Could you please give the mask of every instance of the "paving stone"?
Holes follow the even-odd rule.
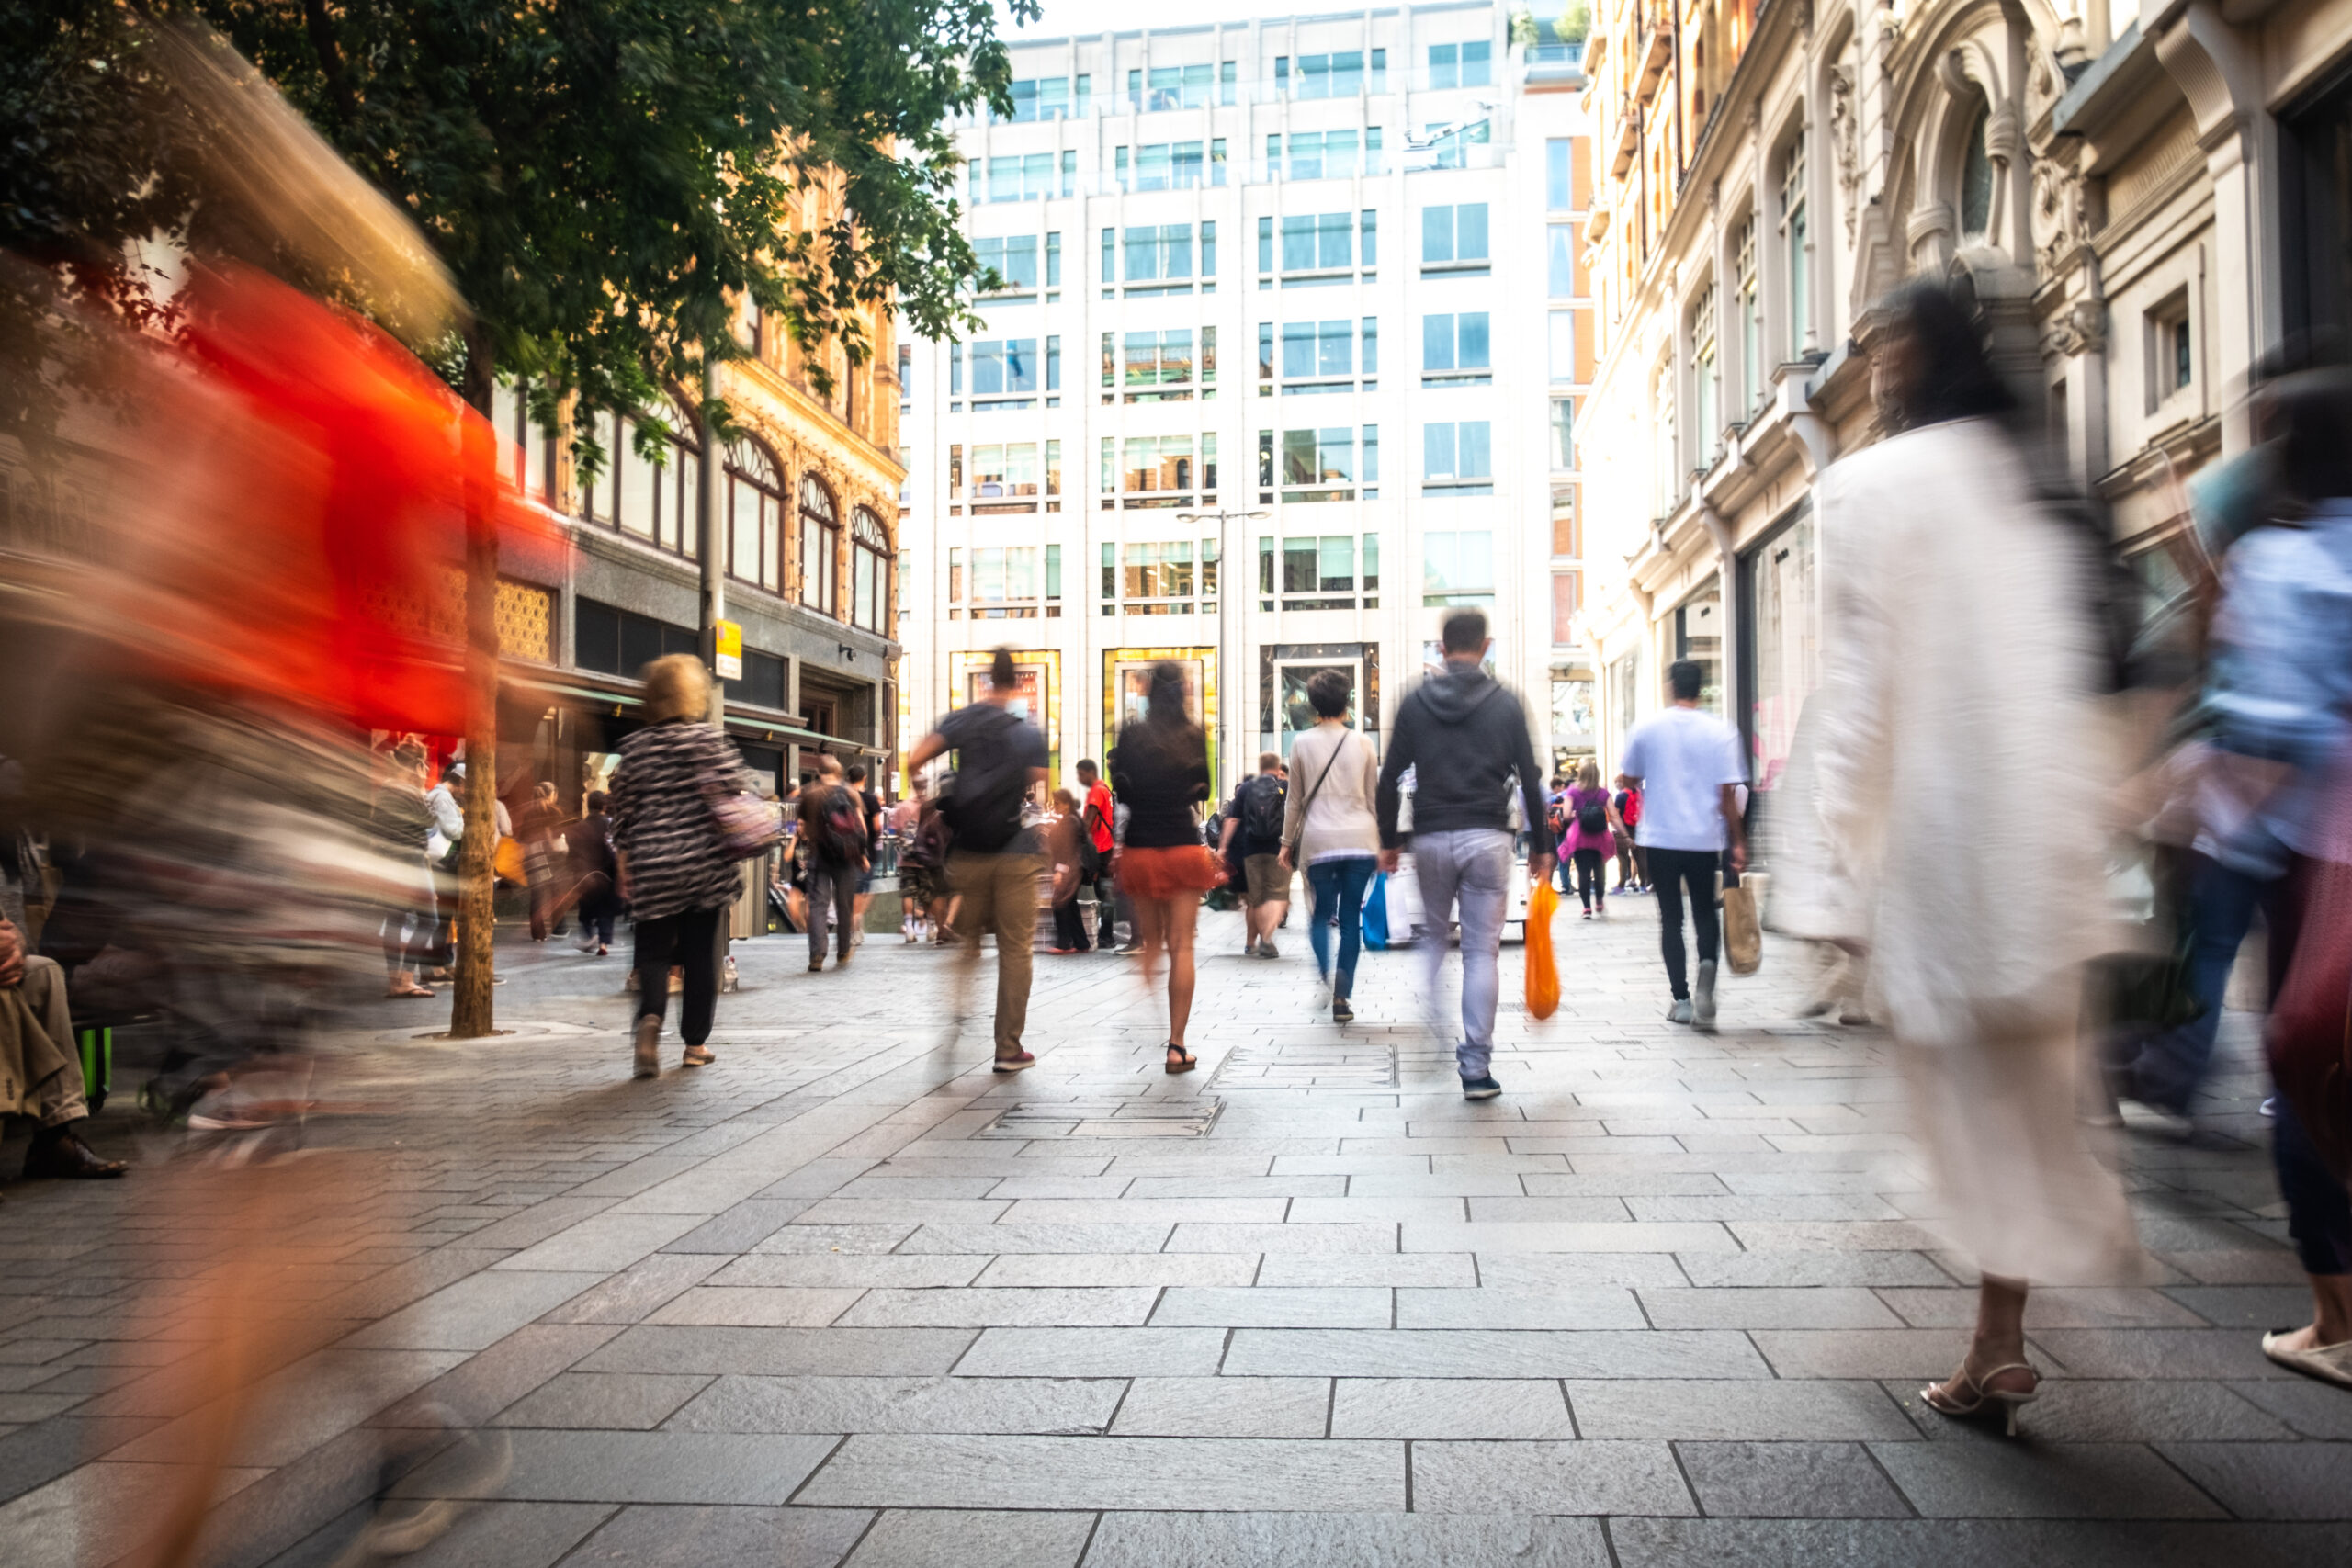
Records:
[[[2146,1447],[2129,1444],[1912,1443],[1871,1445],[1871,1451],[1914,1507],[1924,1517],[1940,1518],[2210,1518],[2225,1517],[2221,1506]]]
[[[729,1377],[719,1379],[668,1420],[671,1429],[710,1432],[891,1433],[1007,1433],[1082,1435],[1104,1431],[1127,1385],[1122,1379],[933,1377]]]
[[[1483,1223],[1456,1224],[1408,1224],[1402,1226],[1401,1251],[1419,1251],[1495,1253],[1592,1253],[1736,1251],[1740,1245],[1722,1225],[1704,1224],[1645,1224],[1629,1220],[1616,1223]]]
[[[353,1350],[339,1348],[315,1353],[254,1383],[243,1395],[249,1405],[248,1417],[224,1461],[239,1465],[274,1468],[289,1462],[441,1376],[465,1359],[460,1351]],[[221,1438],[217,1401],[170,1421],[108,1452],[108,1459],[140,1463],[187,1463],[216,1453]]]
[[[2199,1442],[2162,1443],[2158,1451],[2236,1517],[2248,1519],[2343,1520],[2352,1517],[2352,1447],[2341,1443]]]
[[[1573,1288],[1544,1292],[1510,1290],[1491,1286],[1471,1290],[1402,1289],[1396,1292],[1396,1328],[1594,1329],[1637,1329],[1650,1326],[1632,1292],[1621,1289]]]
[[[708,1374],[564,1373],[500,1412],[494,1424],[511,1427],[570,1428],[652,1429],[714,1381]]]
[[[1741,1380],[1705,1381],[1570,1380],[1565,1387],[1581,1435],[1589,1438],[1666,1438],[1702,1440],[1877,1439],[1897,1440],[1917,1436],[1900,1410],[1878,1384],[1865,1382]]]
[[[362,1329],[343,1341],[346,1348],[374,1350],[481,1350],[604,1280],[602,1272],[537,1271],[507,1274],[492,1271],[472,1274]]]
[[[2231,1391],[2274,1416],[2304,1437],[2341,1441],[2352,1439],[2352,1399],[2341,1390],[2310,1379],[2234,1382],[2226,1385]]]
[[[1502,1369],[1521,1376],[1589,1378],[1764,1378],[1771,1373],[1744,1336],[1724,1333],[1596,1330],[1562,1331],[1243,1329],[1235,1332],[1222,1369],[1231,1375],[1480,1377]]]
[[[1413,1514],[1169,1513],[1112,1513],[1103,1514],[1085,1560],[1086,1568],[1203,1568],[1229,1564],[1245,1568],[1608,1568],[1611,1560],[1597,1520],[1554,1517],[1441,1516]]]
[[[1680,1287],[1688,1278],[1675,1255],[1660,1253],[1505,1253],[1481,1254],[1476,1258],[1476,1283],[1490,1288],[1519,1291],[1561,1290],[1599,1287]]]
[[[2293,1284],[2227,1286],[2177,1285],[2167,1287],[2161,1293],[2203,1319],[2219,1326],[2264,1331],[2310,1321],[2312,1303],[2309,1287],[2300,1282]]]
[[[1077,1254],[1031,1253],[995,1258],[972,1283],[990,1287],[1241,1286],[1250,1284],[1259,1272],[1259,1260],[1252,1255],[1209,1253]]]
[[[623,1508],[565,1561],[566,1568],[624,1565],[628,1568],[710,1568],[721,1564],[759,1564],[763,1568],[834,1568],[875,1517],[871,1511],[786,1507],[663,1506],[640,1505]]]
[[[2068,1373],[2078,1377],[2218,1379],[2291,1378],[2299,1375],[2275,1364],[2262,1354],[2258,1335],[2243,1331],[2135,1329],[2102,1330],[2030,1330],[2029,1340],[2044,1348]]]
[[[403,1568],[469,1568],[473,1564],[496,1563],[501,1568],[548,1568],[617,1511],[613,1505],[523,1502],[492,1502],[473,1505],[457,1513],[447,1530],[417,1551],[398,1558]],[[273,1562],[270,1568],[330,1568],[356,1540],[373,1510],[364,1505]]]
[[[1878,1329],[1871,1330],[1756,1330],[1749,1337],[1782,1379],[1823,1378],[1940,1379],[1954,1371],[1966,1346],[1966,1336],[1950,1330]]]
[[[1153,1500],[1182,1510],[1401,1510],[1405,1497],[1405,1446],[1396,1443],[1135,1438],[928,1437],[852,1436],[801,1493],[799,1502],[819,1506],[868,1506],[858,1498],[888,1495],[898,1506],[976,1507],[989,1503],[1043,1509],[1100,1508],[1107,1497],[1126,1505]]]
[[[1554,1442],[1416,1442],[1411,1448],[1415,1511],[1433,1513],[1527,1513],[1558,1515],[1679,1515],[1695,1511],[1671,1451],[1662,1443],[1605,1441]]]
[[[1392,1253],[1398,1250],[1396,1224],[1179,1224],[1167,1246],[1170,1251],[1273,1253]]]
[[[1197,1246],[1180,1241],[1170,1244],[1170,1224],[929,1224],[919,1227],[901,1244],[876,1250],[896,1250],[907,1253],[1087,1254],[1154,1252],[1163,1249],[1177,1252],[1253,1250],[1258,1249]]]
[[[1492,1379],[1341,1379],[1337,1382],[1330,1416],[1333,1438],[1395,1438],[1422,1439],[1566,1439],[1579,1436],[1557,1380]]]
[[[923,1288],[969,1285],[992,1260],[985,1256],[928,1255],[915,1256],[820,1253],[816,1254],[755,1254],[729,1259],[706,1281],[713,1288],[752,1287],[804,1289],[892,1287]]]
[[[512,1432],[512,1472],[493,1485],[449,1455],[429,1462],[398,1487],[403,1496],[493,1496],[526,1500],[639,1503],[783,1504],[835,1447],[831,1437],[673,1432],[553,1431],[523,1429]]]
[[[1470,1254],[1283,1253],[1267,1254],[1256,1271],[1254,1283],[1262,1288],[1384,1287],[1470,1288],[1479,1283],[1476,1262]]]
[[[668,1325],[725,1325],[786,1327],[820,1327],[840,1319],[869,1292],[855,1287],[833,1288],[732,1287],[696,1286],[679,1295],[649,1316],[648,1324]]]
[[[153,1484],[157,1471],[152,1466],[102,1461],[84,1464],[0,1506],[0,1562],[62,1568],[85,1562],[110,1562],[148,1542],[158,1522],[153,1510],[122,1505]],[[232,1468],[219,1472],[214,1493],[216,1503],[225,1501],[268,1474],[260,1468]]]
[[[1284,1287],[1261,1285],[1247,1289],[1176,1287],[1166,1290],[1150,1314],[1153,1325],[1391,1327],[1393,1318],[1393,1292],[1376,1287]]]
[[[2294,1435],[2290,1427],[2242,1393],[2272,1385],[2237,1385],[2240,1393],[2220,1383],[2171,1380],[2114,1381],[2049,1377],[2040,1384],[2040,1396],[2019,1417],[2040,1442],[2146,1442],[2200,1438],[2236,1441],[2288,1440]],[[1925,1406],[1916,1384],[1886,1384],[1889,1395],[1905,1407],[1921,1434],[1934,1440],[2001,1441],[1997,1427],[1945,1418]]]
[[[1831,1287],[1798,1289],[1766,1288],[1645,1289],[1639,1292],[1641,1305],[1650,1323],[1660,1328],[1758,1328],[1871,1329],[1905,1327],[1905,1322],[1871,1291]]]
[[[2144,1289],[2076,1289],[2051,1287],[2033,1289],[2028,1299],[2025,1324],[2030,1335],[2054,1328],[2102,1328],[2159,1326],[2203,1327],[2199,1315],[2165,1293]],[[1976,1318],[1977,1292],[1954,1288],[1942,1290],[1889,1289],[1879,1292],[1881,1299],[1912,1326],[1970,1329]]]
[[[1131,1377],[1137,1376],[1208,1376],[1217,1372],[1227,1337],[1224,1329],[1196,1327],[1027,1328],[986,1328],[953,1369],[958,1376],[975,1378],[1013,1376]]]
[[[728,1262],[724,1256],[655,1254],[643,1258],[544,1315],[548,1323],[627,1325],[640,1322],[668,1302],[704,1280]]]
[[[1327,1432],[1330,1415],[1330,1382],[1319,1378],[1195,1377],[1137,1377],[1131,1382],[1112,1429],[1120,1436],[1291,1438],[1400,1435]]]
[[[670,1327],[647,1325],[630,1328],[580,1363],[581,1371],[698,1372],[784,1376],[812,1372],[890,1376],[944,1373],[974,1342],[970,1331],[956,1329],[920,1329]]]
[[[820,1253],[888,1254],[896,1250],[918,1231],[916,1226],[875,1224],[844,1225],[794,1224],[783,1227],[762,1241],[752,1250],[758,1253]],[[953,1251],[956,1249],[933,1247],[915,1250]]]
[[[1854,1442],[1684,1442],[1675,1445],[1684,1471],[1704,1513],[1715,1517],[1862,1518],[1911,1517],[1913,1511],[1864,1449]]]
[[[700,1221],[693,1215],[608,1212],[589,1217],[491,1266],[500,1271],[559,1270],[591,1270],[601,1273],[623,1269],[696,1227]]]
[[[668,1253],[739,1255],[781,1228],[802,1211],[804,1204],[797,1201],[751,1201],[738,1203],[664,1246],[662,1250]]]
[[[1148,1287],[1108,1287],[1104,1288],[1055,1288],[878,1289],[867,1292],[840,1320],[847,1326],[956,1326],[1028,1325],[1108,1326],[1142,1325],[1163,1292]]]
[[[1097,1521],[1094,1513],[1012,1512],[968,1510],[893,1510],[880,1515],[844,1568],[1072,1568],[1086,1547]]]
[[[2086,1524],[2051,1519],[2013,1522],[1985,1520],[1826,1521],[1619,1519],[1610,1526],[1618,1568],[1707,1568],[1732,1562],[1746,1568],[1816,1568],[1823,1564],[1964,1563],[1970,1568],[2245,1568],[2245,1564],[2315,1562],[2341,1558],[2352,1545],[2352,1530],[2341,1527],[2177,1523],[2134,1526],[2108,1522]]]

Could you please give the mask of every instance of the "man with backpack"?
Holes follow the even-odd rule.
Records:
[[[1272,935],[1287,911],[1290,871],[1281,861],[1288,796],[1279,753],[1261,753],[1258,773],[1238,786],[1226,812],[1220,853],[1230,861],[1238,840],[1245,883],[1246,921],[1245,954],[1272,959],[1280,956]]]
[[[854,909],[859,880],[871,857],[865,806],[856,791],[844,781],[841,762],[828,755],[820,761],[816,784],[800,795],[801,838],[806,847],[808,886],[808,925],[811,974],[823,970],[829,921],[839,929],[837,966],[849,963],[854,946]]]
[[[1096,762],[1084,759],[1076,764],[1076,772],[1083,793],[1080,828],[1084,836],[1079,880],[1081,891],[1091,882],[1096,893],[1098,928],[1094,943],[1094,951],[1110,952],[1116,946],[1114,927],[1115,905],[1112,886],[1114,806],[1112,792],[1102,781]]]
[[[962,948],[954,985],[955,1028],[960,1029],[982,931],[995,932],[999,969],[994,1021],[995,1072],[1018,1072],[1035,1061],[1022,1044],[1032,973],[1039,878],[1044,869],[1042,847],[1023,819],[1023,807],[1035,786],[1046,782],[1048,755],[1044,736],[1008,709],[1019,683],[1011,651],[1000,648],[993,658],[987,694],[946,716],[908,755],[910,773],[952,750],[957,759],[951,790],[940,807],[954,838],[947,857],[948,886],[959,900],[955,924]]]

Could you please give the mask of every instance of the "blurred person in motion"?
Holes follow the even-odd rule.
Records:
[[[1560,817],[1565,823],[1561,852],[1563,863],[1572,862],[1585,919],[1606,913],[1604,867],[1624,829],[1607,791],[1601,787],[1598,764],[1589,761],[1580,769],[1575,784],[1562,794]]]
[[[1423,1001],[1433,1029],[1442,1032],[1440,973],[1447,945],[1443,937],[1458,908],[1462,961],[1462,1037],[1454,1049],[1464,1098],[1486,1100],[1502,1092],[1491,1070],[1493,1031],[1499,996],[1499,943],[1508,907],[1513,839],[1510,795],[1515,779],[1530,839],[1528,867],[1531,881],[1549,878],[1555,857],[1527,717],[1517,697],[1486,672],[1482,663],[1491,645],[1483,612],[1460,606],[1446,612],[1440,626],[1444,669],[1422,682],[1402,703],[1376,786],[1382,870],[1394,875],[1400,863],[1400,779],[1408,768],[1415,771],[1412,848],[1427,932],[1420,946]]]
[[[22,929],[0,916],[0,1120],[18,1114],[33,1121],[37,1128],[22,1171],[22,1179],[119,1178],[129,1168],[126,1161],[100,1159],[81,1138],[77,1125],[89,1116],[83,1070],[70,1010],[66,976],[58,960],[28,953]]]
[[[561,834],[566,824],[555,783],[544,780],[537,784],[516,824],[516,836],[522,843],[529,903],[529,931],[534,942],[563,932],[569,889],[561,870],[567,858]]]
[[[414,865],[414,889],[387,906],[382,927],[390,998],[431,998],[435,993],[416,980],[421,956],[430,951],[437,921],[436,902],[428,850],[435,822],[425,802],[426,753],[420,744],[407,740],[395,747],[387,760],[387,775],[376,791],[370,816],[381,852],[402,865]]]
[[[856,890],[871,862],[872,847],[867,836],[868,818],[863,801],[835,757],[825,756],[819,764],[817,784],[800,795],[800,840],[804,849],[808,884],[808,927],[810,974],[823,971],[829,927],[832,928],[838,949],[837,967],[851,961]]]
[[[1377,868],[1380,840],[1376,805],[1380,765],[1370,742],[1346,722],[1352,696],[1351,680],[1344,670],[1326,669],[1308,678],[1306,694],[1317,723],[1294,741],[1292,758],[1306,788],[1291,794],[1286,803],[1281,858],[1284,874],[1304,863],[1310,894],[1309,942],[1321,977],[1329,988],[1332,1021],[1343,1024],[1353,1021],[1352,983],[1361,951],[1363,902]],[[1338,949],[1334,963],[1331,926],[1337,923]]]
[[[923,813],[923,790],[920,780],[912,780],[908,793],[889,808],[887,827],[899,844],[898,873],[901,911],[901,931],[904,942],[910,944],[922,941],[925,899],[921,877],[913,860]]]
[[[604,791],[593,791],[586,796],[584,817],[569,826],[564,837],[576,893],[580,951],[602,957],[609,954],[616,918],[622,909],[608,796]]]
[[[646,726],[619,741],[621,761],[613,780],[613,829],[621,887],[633,913],[638,1009],[633,1035],[633,1072],[639,1078],[659,1076],[659,1045],[673,964],[682,971],[682,1066],[697,1068],[716,1059],[705,1043],[713,1027],[720,966],[720,920],[741,889],[739,864],[723,840],[712,809],[716,797],[750,789],[751,781],[731,744],[705,719],[709,701],[708,676],[697,658],[679,653],[650,661],[644,670]]]
[[[1642,792],[1622,771],[1616,777],[1612,802],[1619,827],[1614,838],[1619,876],[1615,890],[1621,894],[1647,892],[1648,874],[1646,852],[1638,843],[1637,829],[1643,812]]]
[[[1867,955],[1871,1010],[1894,1033],[1937,1204],[1933,1224],[1981,1274],[1975,1331],[1955,1373],[1922,1392],[1928,1404],[1946,1416],[2015,1415],[2039,1390],[2021,1328],[2029,1283],[2105,1284],[2134,1280],[2143,1261],[2120,1182],[2088,1150],[2075,1115],[2086,963],[2106,948],[2101,807],[2111,784],[2098,706],[2103,653],[2090,546],[2043,502],[2006,423],[2014,407],[1967,314],[1944,288],[1920,281],[1892,296],[1871,357],[1872,388],[1890,436],[1826,469],[1817,493],[1824,536],[1843,541],[1826,558],[1823,678],[1803,718],[1814,739],[1810,792],[1775,792],[1792,871],[1773,897],[1804,897],[1804,928]],[[1986,778],[2028,809],[1987,808]]]
[[[1727,724],[1698,709],[1704,672],[1695,660],[1676,660],[1667,669],[1671,705],[1634,727],[1623,757],[1623,773],[1643,790],[1643,809],[1636,837],[1646,852],[1648,878],[1658,900],[1662,953],[1670,990],[1668,1020],[1711,1032],[1716,1021],[1715,987],[1720,934],[1715,874],[1725,860],[1735,874],[1745,866],[1746,852],[1740,795],[1746,778],[1737,735]],[[1688,889],[1698,958],[1694,987],[1682,934],[1684,892]]]
[[[875,869],[883,838],[885,813],[881,797],[869,784],[870,772],[865,764],[858,761],[846,768],[845,784],[856,794],[862,805],[866,842],[865,859],[856,879],[852,931],[853,946],[863,944],[867,910],[872,903]]]
[[[908,755],[910,773],[952,751],[956,759],[954,784],[941,809],[953,837],[945,857],[956,938],[962,946],[953,985],[952,1028],[960,1034],[983,931],[996,936],[998,973],[993,1027],[993,1071],[1005,1074],[1023,1070],[1036,1059],[1023,1044],[1032,978],[1038,879],[1043,871],[1043,852],[1035,830],[1024,825],[1023,807],[1035,787],[1047,781],[1048,754],[1044,735],[1010,709],[1020,681],[1010,649],[1000,647],[992,657],[987,694],[945,716]]]
[[[1219,852],[1228,863],[1238,863],[1242,869],[1246,920],[1244,954],[1271,959],[1280,956],[1272,934],[1287,915],[1291,873],[1281,860],[1287,795],[1281,755],[1269,750],[1259,757],[1259,773],[1238,784],[1224,814]]]
[[[1161,660],[1151,668],[1144,714],[1123,727],[1108,762],[1118,802],[1130,812],[1114,874],[1130,904],[1142,953],[1145,987],[1150,988],[1163,952],[1168,959],[1167,991],[1170,1022],[1164,1066],[1169,1075],[1191,1071],[1197,1062],[1185,1042],[1195,984],[1194,933],[1202,894],[1224,881],[1224,868],[1207,848],[1197,812],[1212,793],[1204,730],[1190,718],[1187,678],[1178,663]]]
[[[1111,869],[1115,843],[1114,829],[1115,807],[1112,791],[1102,780],[1095,761],[1083,759],[1075,765],[1082,799],[1080,820],[1092,853],[1082,857],[1080,889],[1091,885],[1096,896],[1097,925],[1093,939],[1095,950],[1108,952],[1116,947],[1115,924],[1116,903]]]

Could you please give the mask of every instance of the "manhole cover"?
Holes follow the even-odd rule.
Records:
[[[1221,1101],[1205,1100],[1177,1101],[1113,1100],[1066,1102],[1024,1102],[1012,1106],[974,1135],[984,1138],[1045,1139],[1049,1138],[1123,1139],[1198,1138],[1208,1134],[1221,1109]]]
[[[1261,1089],[1393,1089],[1398,1085],[1396,1055],[1393,1043],[1352,1040],[1297,1044],[1246,1043],[1235,1046],[1220,1066],[1211,1082],[1219,1092]]]

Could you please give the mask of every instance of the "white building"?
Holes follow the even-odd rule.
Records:
[[[1013,648],[1058,776],[1105,750],[1160,657],[1190,665],[1221,793],[1308,721],[1302,688],[1317,668],[1344,667],[1357,679],[1359,724],[1378,744],[1400,692],[1430,655],[1441,606],[1476,603],[1490,614],[1497,673],[1526,697],[1542,741],[1589,751],[1589,668],[1574,640],[1580,578],[1571,421],[1590,359],[1582,263],[1578,46],[1514,44],[1504,7],[1472,2],[1014,43],[1015,117],[964,123],[969,234],[1006,286],[974,301],[988,324],[962,343],[902,346],[901,689],[908,734],[967,700],[996,646]]]

